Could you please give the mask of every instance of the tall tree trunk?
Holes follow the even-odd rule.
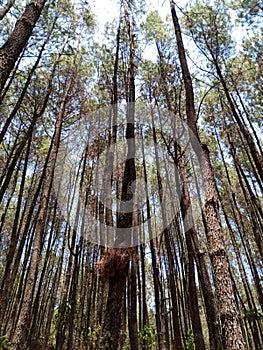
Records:
[[[15,0],[8,0],[6,4],[0,11],[0,20],[2,20],[14,4],[15,2]]]
[[[29,73],[21,93],[18,99],[17,100],[15,105],[12,111],[6,120],[4,124],[0,133],[0,143],[2,142],[5,135],[12,121],[16,115],[21,106],[23,100],[26,94],[31,81],[32,77],[36,70],[42,57],[42,55],[48,42],[49,42],[50,37],[55,25],[56,21],[57,20],[55,20],[51,29],[47,36],[47,37],[42,46],[39,52],[37,59]]]
[[[173,324],[174,340],[173,340],[175,347],[176,350],[181,350],[183,349],[181,333],[180,329],[180,325],[178,301],[178,294],[176,289],[176,285],[175,276],[176,275],[175,268],[173,253],[171,247],[170,237],[169,234],[169,230],[166,229],[164,233],[166,250],[167,252],[169,267],[170,274],[169,275],[169,287],[171,295],[172,307],[172,318]]]
[[[185,230],[186,242],[190,259],[192,254],[194,254],[197,264],[201,287],[204,298],[204,304],[205,304],[207,320],[209,332],[210,350],[217,350],[221,349],[220,328],[218,325],[218,317],[213,293],[205,260],[205,253],[201,251],[197,232],[196,231],[193,216],[191,199],[187,182],[187,177],[186,166],[182,152],[178,144],[178,149],[176,163],[180,170],[180,176],[183,184],[180,205]],[[196,317],[195,313],[199,313],[197,308],[196,310],[194,305],[191,306],[194,311],[192,317]],[[197,304],[196,296],[190,301],[190,303]],[[197,338],[200,333],[200,330],[196,332]],[[192,298],[192,292],[189,293],[191,300]],[[194,280],[194,274],[190,279]],[[200,344],[198,348],[205,345]],[[189,285],[193,282],[189,281]],[[193,326],[193,331],[195,332]]]
[[[180,204],[183,221],[187,225],[184,225],[185,229],[186,243],[190,257],[193,253],[198,266],[198,270],[202,292],[204,296],[204,301],[209,332],[210,350],[217,350],[221,348],[220,332],[220,328],[218,325],[218,319],[215,304],[215,300],[206,265],[205,258],[206,260],[205,254],[201,251],[198,236],[194,224],[193,215],[191,205],[191,200],[188,185],[186,169],[186,164],[179,144],[176,141],[177,149],[175,155],[172,155],[175,164],[180,170],[180,176],[183,186]],[[160,67],[162,79],[165,83],[164,93],[169,111],[173,110],[166,82],[165,63],[162,52],[158,43],[156,43],[158,53],[160,61]],[[191,297],[192,293],[189,293],[192,306],[190,311],[195,309],[196,301]],[[163,140],[167,148],[168,153],[170,153],[168,141],[162,133]],[[172,301],[176,303],[177,297],[173,298],[173,288],[170,286]],[[192,318],[197,317],[198,309],[192,312]],[[174,324],[174,329],[177,336],[176,341],[179,337],[179,329],[178,331]],[[201,334],[199,325],[199,331],[195,331],[195,327],[193,327],[194,334],[198,337],[198,333]],[[177,308],[173,307],[172,314],[176,313],[176,318],[178,313]],[[202,348],[205,344],[199,344],[197,348]],[[195,324],[200,324],[200,321],[196,320]],[[189,277],[189,287],[192,279]],[[175,349],[179,349],[178,344]],[[196,343],[198,345],[198,339]]]
[[[2,282],[1,287],[1,303],[0,310],[4,311],[10,296],[11,288],[15,280],[24,247],[24,246],[37,201],[46,175],[46,171],[50,158],[52,143],[51,143],[45,162],[40,180],[39,181],[37,188],[33,196],[30,207],[28,211],[27,219],[24,228],[19,247],[18,248],[13,257],[14,262],[11,270],[9,261],[6,267],[5,273],[6,277]],[[48,81],[48,86],[44,100],[41,107],[39,111],[35,111],[33,116],[31,125],[23,138],[14,153],[11,164],[8,165],[8,170],[3,183],[1,187],[0,194],[0,202],[6,190],[8,184],[13,172],[13,171],[22,149],[28,137],[30,142],[32,133],[35,125],[37,121],[43,114],[47,106],[51,92],[52,82],[55,74],[56,68],[66,43],[66,40],[53,66],[50,77]],[[10,244],[14,245],[14,235],[19,236],[22,226],[20,226],[18,232],[14,232],[15,226],[14,224]],[[15,248],[13,247],[10,249],[12,250]],[[20,99],[23,93],[22,93],[19,99]],[[25,210],[23,214],[25,214]],[[0,319],[1,321],[1,314]]]
[[[263,161],[262,154],[260,154],[252,136],[250,132],[244,123],[239,116],[237,109],[236,109],[226,82],[224,78],[220,67],[212,51],[211,53],[213,60],[218,76],[219,79],[223,87],[227,101],[228,101],[232,114],[240,130],[240,131],[244,138],[247,144],[259,175],[259,176],[262,182],[263,180]]]
[[[223,348],[227,350],[238,350],[245,349],[245,343],[242,330],[240,316],[233,289],[229,265],[226,252],[221,225],[219,209],[219,200],[212,166],[210,162],[209,151],[206,145],[202,145],[202,154],[197,154],[200,162],[204,181],[205,205],[205,211],[207,223],[207,236],[208,248],[213,270],[214,281],[215,285],[218,304],[218,309],[222,325],[223,339]],[[186,102],[186,108],[187,122],[189,127],[195,135],[196,141],[191,140],[194,151],[196,148],[196,144],[199,140],[198,130],[196,124],[196,116],[194,100],[194,96],[191,76],[189,71],[184,47],[180,27],[173,0],[170,1],[171,11],[177,43],[180,62],[184,81]]]
[[[73,80],[73,74],[69,79],[66,86],[58,115],[54,137],[54,146],[51,158],[51,164],[48,176],[41,195],[40,208],[38,216],[36,229],[31,257],[22,306],[15,333],[12,340],[11,350],[19,350],[24,348],[27,330],[25,326],[27,325],[30,314],[30,310],[33,297],[33,288],[37,277],[38,267],[41,255],[41,249],[46,219],[47,210],[53,181],[56,162],[59,147],[63,121],[66,105]]]
[[[148,189],[147,185],[148,181],[146,165],[146,158],[144,146],[143,136],[141,130],[142,144],[143,164],[144,180],[146,184],[145,188],[147,203],[146,201],[147,209],[147,224],[149,233],[150,243],[150,248],[152,264],[153,282],[155,303],[156,307],[155,318],[156,323],[157,333],[158,346],[160,350],[165,350],[166,345],[165,342],[165,333],[163,316],[162,311],[162,304],[161,306],[162,301],[160,296],[161,292],[160,289],[162,288],[161,283],[159,277],[159,269],[158,262],[156,256],[156,249],[154,243],[153,232],[151,220],[151,211],[149,197]],[[181,340],[179,337],[178,344],[180,344]],[[159,183],[159,188],[161,186]]]
[[[16,211],[12,230],[10,240],[8,251],[6,259],[6,263],[5,267],[4,274],[0,288],[0,325],[2,324],[3,318],[5,314],[6,308],[8,302],[11,285],[12,285],[10,279],[11,274],[12,266],[14,260],[17,243],[19,239],[19,228],[18,230],[19,217],[21,216],[21,212],[22,208],[21,208],[24,189],[29,156],[32,138],[32,132],[29,137],[27,149],[26,151],[24,167],[22,176],[21,185],[19,190],[19,194],[18,198]]]
[[[128,84],[127,85],[127,95],[126,99],[128,104],[127,113],[126,136],[128,149],[124,169],[121,197],[120,211],[117,216],[117,232],[114,244],[116,248],[109,251],[109,259],[115,260],[116,267],[120,258],[125,261],[121,270],[112,271],[113,276],[108,276],[109,280],[109,288],[108,295],[105,318],[103,328],[103,344],[105,349],[120,349],[123,344],[124,338],[120,336],[123,326],[125,302],[126,288],[126,282],[129,266],[129,260],[133,253],[133,248],[123,249],[119,246],[130,247],[132,243],[132,237],[127,237],[127,228],[132,234],[134,227],[134,221],[133,208],[127,212],[122,206],[132,199],[132,195],[129,188],[136,179],[135,156],[134,122],[135,114],[134,104],[135,100],[134,65],[134,37],[128,11],[127,1],[123,1],[124,14],[129,40]],[[134,349],[138,349],[137,326],[137,318],[132,317],[135,324],[130,329],[134,334],[129,334],[132,337]]]
[[[128,293],[129,298],[128,315],[128,324],[130,340],[130,349],[133,350],[137,350],[139,349],[138,344],[138,340],[137,319],[137,297],[136,295],[137,291],[136,278],[136,274],[137,256],[132,256],[131,266],[130,270],[130,274],[128,283],[129,287],[128,289],[129,295]]]
[[[105,317],[103,327],[103,344],[101,349],[114,350],[121,350],[123,342],[123,336],[121,333],[124,310],[125,297],[126,293],[126,282],[128,270],[128,264],[124,269],[115,273],[114,277],[109,277],[109,289],[106,309],[105,313]]]
[[[17,21],[13,30],[13,31],[5,43],[0,49],[0,92],[1,92],[20,54],[27,44],[28,41],[44,7],[46,0],[37,0],[29,3],[26,7],[24,12],[21,16]]]

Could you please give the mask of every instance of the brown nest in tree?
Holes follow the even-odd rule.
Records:
[[[132,256],[136,254],[136,248],[134,247],[130,247],[128,248],[105,248],[104,253],[102,256],[100,261],[96,263],[96,269],[99,274],[103,277],[112,277],[116,275],[116,273],[123,271],[128,264],[131,259]]]

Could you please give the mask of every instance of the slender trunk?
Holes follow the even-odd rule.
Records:
[[[141,271],[141,284],[140,295],[142,302],[142,306],[141,310],[142,316],[142,324],[140,328],[140,330],[143,329],[148,326],[148,313],[146,297],[146,285],[145,266],[145,250],[142,244],[140,246],[140,251]],[[146,350],[146,342],[143,338],[142,343],[142,350]]]
[[[209,332],[210,350],[217,350],[221,348],[220,331],[218,324],[218,319],[215,304],[215,300],[210,282],[205,260],[206,259],[205,254],[201,251],[198,236],[194,226],[193,216],[192,212],[190,194],[188,189],[187,180],[186,166],[182,152],[178,143],[176,154],[172,156],[176,166],[179,167],[181,180],[183,184],[183,189],[181,195],[181,211],[184,223],[186,223],[186,242],[188,247],[188,251],[190,255],[194,254],[198,267],[198,270],[202,292],[203,293]],[[165,83],[165,96],[167,104],[169,110],[172,111],[172,107],[169,94],[167,88],[166,80],[167,80],[164,67],[165,63],[161,50],[157,42],[156,44],[160,61],[160,67],[162,79]],[[168,140],[166,140],[164,135],[162,135],[163,140],[167,148],[168,153],[170,152],[169,147]],[[192,311],[197,304],[192,297],[190,292],[190,302],[193,304]],[[170,287],[173,304],[178,298],[174,297],[173,288]],[[195,331],[195,327],[193,327],[194,334],[200,333],[200,325],[199,327],[199,331]],[[192,318],[197,316],[197,312],[192,312]],[[174,325],[175,334],[179,335],[179,332]],[[177,310],[174,306],[172,312],[176,312],[176,318],[177,316]],[[189,278],[189,285],[194,278]],[[199,343],[198,348],[204,346]],[[200,321],[196,320],[196,324],[200,323]],[[179,347],[176,344],[176,349]]]
[[[205,260],[205,254],[201,252],[200,245],[194,222],[190,195],[187,182],[187,176],[186,167],[181,149],[178,144],[178,153],[176,162],[180,170],[180,174],[183,185],[180,204],[183,222],[184,222],[185,230],[186,242],[188,250],[189,258],[194,254],[198,267],[200,282],[203,294],[209,332],[210,350],[218,350],[221,348],[220,331],[218,324],[218,319],[214,296],[212,291],[212,287],[210,282]],[[194,311],[191,316],[195,319],[198,309],[195,309],[195,304],[197,305],[196,295],[193,299],[190,291],[190,302]],[[189,288],[195,278],[193,272],[191,270],[192,276],[189,281]],[[193,326],[194,333],[197,337],[200,332],[200,326],[195,330]],[[199,344],[198,348],[204,346],[204,344]],[[198,325],[200,321],[196,320],[196,324]],[[196,287],[192,284],[191,289]]]
[[[241,133],[246,141],[257,170],[260,177],[261,181],[263,181],[263,159],[261,154],[259,154],[259,153],[253,138],[251,134],[245,124],[244,124],[239,116],[238,112],[236,109],[226,82],[223,76],[222,72],[218,63],[212,52],[211,53],[216,70],[220,81],[223,87],[227,101],[228,101],[232,114],[239,128]]]
[[[134,230],[134,224],[133,205],[127,213],[123,206],[133,198],[129,188],[136,179],[135,156],[134,122],[135,112],[134,108],[135,96],[134,69],[134,38],[131,25],[126,1],[123,1],[123,7],[129,41],[129,53],[128,74],[127,97],[126,99],[128,104],[127,113],[126,138],[128,146],[127,155],[124,168],[123,181],[122,186],[120,211],[117,216],[117,229],[116,238],[114,243],[116,248],[108,250],[108,257],[115,267],[115,271],[112,271],[112,276],[108,276],[109,280],[109,287],[105,318],[103,328],[103,344],[105,349],[118,349],[122,347],[124,339],[121,334],[125,317],[124,312],[125,306],[126,284],[126,279],[129,267],[129,261],[133,253],[133,248],[127,249],[119,248],[120,246],[129,247],[132,245],[132,235],[127,238],[127,228],[132,234]],[[136,328],[136,334],[131,335],[134,342],[138,342],[137,337],[137,318],[134,319],[135,325],[130,329],[133,333]],[[117,267],[121,265],[121,270]],[[137,348],[139,344],[133,346]],[[121,260],[125,262],[120,263]]]
[[[6,5],[0,10],[0,20],[2,20],[14,4],[15,2],[15,0],[8,0]]]
[[[20,54],[27,44],[28,41],[37,22],[44,7],[46,0],[37,0],[33,2],[30,2],[26,7],[24,12],[21,16],[16,23],[13,31],[5,43],[0,49],[0,90],[1,92]]]
[[[178,294],[176,289],[175,268],[174,260],[172,251],[171,246],[171,244],[168,230],[165,230],[164,234],[165,238],[165,244],[168,258],[169,268],[170,273],[169,274],[169,287],[171,295],[172,307],[172,314],[173,328],[174,338],[173,340],[175,347],[176,350],[181,350],[183,349],[181,333],[180,327],[179,312]]]
[[[218,304],[218,309],[222,325],[223,339],[223,347],[227,350],[240,350],[245,348],[245,343],[243,335],[240,316],[233,289],[229,265],[226,252],[221,225],[219,209],[219,200],[213,170],[210,162],[209,151],[206,145],[202,145],[202,156],[198,155],[200,160],[204,182],[205,204],[205,211],[207,223],[207,236],[208,248],[213,270],[214,279]],[[199,140],[198,130],[196,124],[196,117],[194,101],[194,96],[191,77],[189,71],[184,47],[182,39],[181,31],[173,0],[170,0],[171,12],[174,25],[179,57],[184,81],[186,100],[186,112],[188,125],[194,134],[197,140]],[[196,140],[192,144],[194,151],[196,148]]]
[[[12,160],[9,166],[1,187],[0,192],[0,202],[2,201],[5,193],[8,188],[8,186],[12,177],[12,175],[14,171],[18,160],[21,155],[22,152],[29,139],[30,139],[34,129],[37,121],[40,115],[36,112],[35,112],[33,116],[31,124],[28,129],[25,133],[20,142],[14,153]]]
[[[39,52],[37,59],[29,73],[21,93],[12,111],[9,116],[6,120],[4,124],[0,133],[0,143],[2,142],[5,135],[7,131],[9,126],[16,115],[21,105],[26,94],[31,81],[32,77],[36,70],[38,66],[45,48],[47,44],[48,43],[52,32],[55,25],[56,19],[53,24],[52,28],[48,35]]]
[[[54,278],[54,283],[52,287],[52,300],[50,304],[50,308],[47,317],[45,328],[45,345],[47,348],[47,345],[51,331],[52,317],[53,319],[55,307],[57,302],[57,297],[60,285],[61,276],[63,268],[62,269],[64,255],[66,239],[64,235],[61,251],[60,250],[59,257],[57,269]]]
[[[190,309],[190,313],[195,342],[196,349],[205,349],[205,345],[203,335],[201,321],[200,317],[198,301],[197,288],[195,280],[195,274],[194,255],[194,251],[193,246],[191,240],[191,234],[189,230],[185,233],[186,235],[186,242],[188,254],[188,293],[188,300]]]
[[[66,105],[73,80],[73,76],[68,81],[60,107],[59,113],[58,115],[54,138],[54,146],[51,159],[51,164],[48,177],[43,189],[41,196],[40,209],[37,220],[37,223],[29,269],[21,311],[14,336],[12,342],[11,350],[18,350],[24,347],[27,329],[24,327],[26,326],[30,315],[30,311],[33,295],[33,288],[37,277],[38,267],[41,255],[41,249],[46,219],[47,210],[52,186],[56,162],[60,141],[63,119]]]
[[[42,324],[41,319],[40,321],[41,314],[44,310],[41,304],[41,295],[43,300],[46,297],[42,295],[42,290],[46,290],[48,281],[45,277],[47,276],[47,268],[48,268],[51,249],[52,240],[54,239],[53,234],[54,236],[54,227],[57,213],[56,208],[56,203],[55,205],[51,226],[47,245],[45,257],[43,260],[44,261],[42,270],[41,271],[41,275],[39,279],[38,285],[38,289],[36,293],[32,307],[28,337],[29,343],[34,339],[38,340],[41,331],[40,327]],[[51,218],[48,218],[51,214],[50,212],[48,216],[47,222],[50,222]]]
[[[67,347],[65,348],[68,350],[74,349],[75,348],[74,343],[74,337],[75,319],[76,315],[77,299],[78,288],[79,270],[79,256],[80,250],[82,247],[82,240],[81,238],[79,244],[76,245],[76,251],[74,254],[74,261],[73,274],[71,283],[71,287],[69,297],[71,310],[70,308],[70,317],[68,327]]]
[[[165,335],[163,323],[161,305],[160,290],[159,269],[157,260],[156,255],[156,251],[153,238],[153,233],[151,221],[151,211],[149,198],[148,187],[147,185],[148,181],[146,165],[146,157],[144,147],[144,143],[142,143],[143,165],[144,179],[146,186],[145,186],[147,210],[147,223],[150,241],[150,248],[152,264],[153,281],[154,287],[154,294],[156,309],[155,318],[156,322],[157,334],[158,346],[160,350],[165,350]],[[143,142],[143,136],[141,133],[142,140]]]
[[[136,294],[137,290],[136,279],[136,274],[137,256],[133,256],[132,258],[130,272],[130,276],[128,283],[129,287],[128,289],[129,293],[128,324],[130,340],[130,349],[133,350],[138,350],[138,340],[137,319],[137,298]]]
[[[25,160],[20,189],[19,190],[19,194],[18,198],[16,211],[12,230],[10,240],[6,261],[5,270],[0,289],[1,294],[0,301],[0,325],[2,322],[2,317],[4,317],[7,304],[9,298],[9,294],[11,286],[10,280],[12,265],[14,260],[16,247],[19,237],[19,228],[18,230],[19,217],[21,216],[21,212],[22,198],[24,190],[27,169],[30,150],[31,144],[32,134],[31,134],[28,141],[28,146],[26,151]]]

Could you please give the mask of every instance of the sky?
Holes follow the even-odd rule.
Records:
[[[98,1],[94,1],[92,6],[91,4],[91,6],[99,22],[102,27],[106,24],[106,22],[113,20],[114,18],[118,18],[119,10],[118,0],[100,0]],[[157,10],[158,10],[159,14],[164,18],[169,12],[170,14],[169,0],[146,0],[146,2],[149,7],[152,11]],[[182,3],[186,1],[184,0],[180,0],[180,1],[176,3]]]
[[[92,2],[91,7],[98,21],[100,30],[97,31],[96,36],[98,39],[102,34],[104,26],[107,22],[111,22],[114,18],[118,18],[119,14],[119,0],[96,0]],[[150,10],[155,11],[153,10],[158,10],[160,16],[164,19],[170,12],[170,0],[146,0],[146,3]],[[233,35],[240,49],[242,40],[245,35],[245,31],[240,27],[234,31]],[[188,0],[177,0],[176,2],[177,6],[182,7],[187,4]]]
[[[94,38],[96,42],[101,43],[103,40],[104,27],[107,22],[111,22],[115,19],[118,20],[120,7],[119,6],[120,0],[95,0],[91,2],[91,9],[93,13],[96,17],[96,21],[98,25]],[[170,0],[145,0],[149,11],[157,10],[159,14],[164,21],[168,14],[172,22],[170,7]],[[192,67],[192,64],[202,67],[206,61],[202,55],[198,55],[198,50],[189,37],[183,36],[185,46],[187,50],[191,52],[191,57],[195,57],[194,61],[188,60],[189,68],[195,70],[196,70],[196,67]],[[143,50],[143,58],[154,61],[156,60],[157,56],[156,46],[152,43],[148,43]],[[233,35],[237,44],[236,49],[239,50],[242,48],[242,38],[246,35],[243,28],[239,27],[238,29],[234,30]],[[180,7],[185,8],[187,4],[190,0],[176,0],[176,4],[180,9]]]
[[[95,34],[95,40],[100,42],[103,38],[103,33],[104,27],[106,23],[119,18],[119,0],[96,0],[91,3],[91,8],[93,12],[96,17],[98,24],[99,22],[98,28]],[[169,0],[145,0],[146,4],[150,11],[157,10],[160,16],[164,19],[168,15],[170,15],[170,4]],[[153,59],[156,55],[156,49],[154,45],[150,45],[145,48],[143,57],[146,59]],[[184,0],[177,0],[176,2],[178,6],[182,6],[188,1]]]

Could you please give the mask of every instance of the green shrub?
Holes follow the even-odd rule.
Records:
[[[11,344],[7,336],[5,335],[0,335],[0,349],[3,350],[8,350],[8,349]]]

